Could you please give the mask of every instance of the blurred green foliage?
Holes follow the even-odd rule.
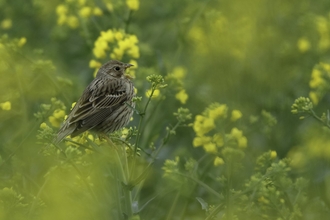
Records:
[[[264,1],[260,0],[241,1],[187,0],[178,1],[98,0],[12,1],[0,0],[0,219],[231,219],[327,219],[330,214],[330,115],[329,111],[330,91],[330,2],[325,0]],[[98,67],[110,59],[117,59],[135,64],[129,73],[137,90],[137,108],[130,126],[103,139],[88,131],[79,137],[69,138],[57,147],[51,143],[58,128],[86,85],[91,81]]]

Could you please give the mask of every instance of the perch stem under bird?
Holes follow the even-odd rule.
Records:
[[[57,136],[54,141],[54,143],[60,143],[66,136],[70,135],[74,137],[88,130],[103,134],[111,133],[123,127],[128,124],[135,108],[135,104],[132,100],[135,95],[134,91],[134,87],[129,77],[125,75],[125,70],[133,65],[114,60],[111,60],[106,63],[99,69],[95,78],[86,88],[67,118],[59,130]]]

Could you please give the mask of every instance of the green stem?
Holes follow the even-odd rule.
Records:
[[[330,125],[324,121],[319,117],[318,117],[314,111],[312,110],[310,110],[310,115],[313,115],[311,116],[320,122],[325,126],[330,129]]]
[[[178,191],[173,202],[172,203],[171,207],[168,214],[166,218],[166,220],[170,220],[174,218],[173,217],[174,210],[177,206],[177,203],[180,195],[180,191]]]
[[[134,173],[133,170],[135,168],[136,160],[136,156],[139,143],[139,142],[141,135],[141,131],[140,131],[142,126],[142,122],[144,117],[149,104],[156,88],[157,87],[152,87],[152,90],[147,102],[143,110],[139,115],[140,115],[140,117],[137,130],[137,134],[135,142],[134,149],[133,160],[131,168],[131,174]]]

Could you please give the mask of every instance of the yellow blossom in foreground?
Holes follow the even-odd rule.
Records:
[[[157,89],[155,90],[154,91],[154,92],[152,96],[152,99],[159,97],[160,93],[160,91],[161,90]],[[150,89],[146,91],[146,97],[148,97],[148,99],[151,95],[151,91],[153,90]]]
[[[2,20],[1,24],[1,28],[4,29],[10,29],[12,26],[12,20],[10,19],[5,19],[3,20]]]
[[[277,156],[277,152],[275,151],[271,151],[270,155],[271,159],[275,159]]]
[[[227,105],[223,104],[213,109],[210,109],[209,112],[209,117],[213,119],[218,119],[216,118],[222,117],[226,118],[227,117],[227,113],[228,109]]]
[[[87,6],[84,7],[79,10],[79,15],[84,18],[87,18],[91,16],[92,12],[92,8],[91,8]]]
[[[311,45],[307,38],[303,37],[299,39],[297,43],[297,46],[300,52],[304,53],[310,49]]]
[[[18,43],[18,46],[21,47],[24,45],[25,45],[26,41],[27,41],[25,37],[24,37],[20,38],[20,39]]]
[[[217,156],[214,161],[214,166],[219,166],[224,164],[225,163],[223,159]]]
[[[91,68],[100,68],[102,64],[101,63],[97,61],[92,59],[91,61],[90,59],[89,66]]]
[[[93,10],[93,14],[96,16],[102,16],[103,14],[102,10],[98,7],[95,7]]]
[[[188,96],[185,90],[183,89],[179,91],[175,96],[175,98],[181,102],[183,104],[185,104],[188,98]]]
[[[231,116],[231,121],[236,121],[242,117],[242,115],[241,111],[237,110],[233,110]]]
[[[130,10],[135,11],[139,9],[139,0],[126,0],[126,4]]]
[[[11,110],[11,102],[9,101],[5,101],[7,102],[0,103],[0,105],[1,109],[7,111]]]

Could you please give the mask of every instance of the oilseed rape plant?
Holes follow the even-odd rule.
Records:
[[[0,1],[0,220],[67,220],[89,219],[108,220],[162,219],[202,220],[220,219],[229,220],[293,220],[328,219],[330,214],[329,176],[330,166],[330,115],[329,111],[330,89],[330,33],[329,2],[325,0],[312,2],[307,0],[279,1],[238,0],[222,1],[80,0],[64,0],[46,1],[34,0],[30,1]],[[78,108],[80,94],[92,92],[86,88],[95,78],[97,71],[110,60],[133,64],[122,76],[131,81],[134,86],[130,91],[135,95],[132,100],[116,103],[133,114],[126,118],[127,125],[111,133],[96,132],[92,129],[73,137],[66,135],[61,142],[53,142],[59,130],[74,108]],[[101,89],[101,94],[115,102],[123,91],[113,94]],[[86,107],[80,106],[80,113]]]

